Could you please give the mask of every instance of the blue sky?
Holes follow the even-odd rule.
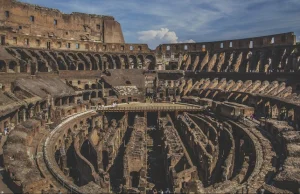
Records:
[[[154,48],[160,44],[165,43],[192,42],[201,42],[243,38],[294,31],[300,41],[300,0],[23,0],[21,1],[59,9],[65,13],[78,12],[108,15],[114,16],[116,20],[120,22],[122,26],[124,36],[127,43],[147,43],[150,48]]]

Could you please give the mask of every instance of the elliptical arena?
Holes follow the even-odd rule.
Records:
[[[129,44],[124,42],[121,26],[113,17],[80,13],[65,14],[57,10],[23,3],[13,0],[0,0],[0,126],[2,151],[0,164],[4,166],[3,175],[12,192],[33,193],[152,193],[159,190],[180,193],[298,193],[300,185],[300,136],[299,132],[300,116],[300,48],[296,43],[296,37],[293,32],[244,39],[197,43],[163,44],[151,51],[146,44]]]

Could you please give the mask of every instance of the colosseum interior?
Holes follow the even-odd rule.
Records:
[[[296,193],[300,192],[300,59],[300,46],[296,44],[296,36],[291,32],[266,36],[213,42],[163,44],[152,50],[145,44],[125,44],[120,24],[111,16],[77,13],[65,14],[57,10],[19,2],[15,0],[0,0],[0,124],[1,142],[0,163],[4,184],[15,193],[151,193],[155,190],[179,193]]]

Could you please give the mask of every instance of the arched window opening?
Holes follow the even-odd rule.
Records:
[[[17,72],[17,63],[15,61],[11,61],[9,64],[9,71],[12,72]]]
[[[94,90],[91,94],[91,98],[96,98],[97,96],[97,94]]]
[[[6,63],[4,61],[0,60],[0,72],[6,72]]]
[[[78,70],[85,70],[84,65],[81,63],[79,63],[78,66]]]

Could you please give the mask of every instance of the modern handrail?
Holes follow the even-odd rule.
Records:
[[[128,111],[133,110],[140,110],[138,111],[147,110],[171,110],[169,111],[176,110],[196,110],[204,108],[201,106],[186,104],[180,104],[185,106],[171,106],[173,107],[167,106],[150,106],[144,107],[146,106],[136,107],[132,106],[126,107],[122,107],[117,105],[114,107],[110,106],[106,106],[100,107],[101,106],[96,107],[96,106],[90,108],[93,110],[101,111],[110,110]]]

